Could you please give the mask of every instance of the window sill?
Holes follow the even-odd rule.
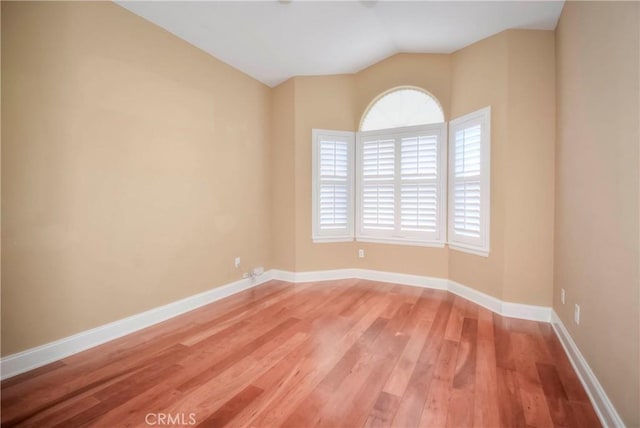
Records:
[[[463,252],[475,255],[484,257],[488,257],[489,255],[489,251],[487,250],[474,247],[470,247],[458,244],[455,244],[449,243],[449,248],[452,250]]]
[[[312,242],[315,243],[330,243],[349,242],[353,242],[355,238],[351,237],[312,237]]]
[[[427,241],[420,241],[405,239],[381,238],[355,237],[357,242],[377,243],[386,244],[401,245],[416,246],[427,247],[440,248],[444,248],[445,242]]]

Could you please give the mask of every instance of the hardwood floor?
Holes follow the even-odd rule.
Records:
[[[97,426],[102,427],[139,426],[268,427],[275,426],[378,427],[382,426],[485,427],[593,427],[601,425],[556,336],[548,324],[505,318],[447,292],[359,280],[345,280],[295,285],[274,281],[141,331],[2,382],[1,411],[2,426],[55,427]]]

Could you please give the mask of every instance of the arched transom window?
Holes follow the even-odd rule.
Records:
[[[360,131],[366,131],[396,128],[418,125],[424,125],[444,122],[444,115],[441,107],[437,100],[425,91],[411,87],[403,87],[391,90],[373,101],[365,113],[361,123]]]

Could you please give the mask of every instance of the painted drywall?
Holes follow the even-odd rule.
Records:
[[[639,287],[639,144],[640,62],[639,2],[566,2],[556,32],[557,72],[557,123],[555,215],[554,307],[627,426],[632,427],[640,426]],[[573,320],[574,304],[581,306],[581,318],[579,326]],[[566,304],[560,303],[560,291],[563,287],[566,291]]]
[[[270,268],[270,156],[271,89],[115,4],[107,2],[2,2],[2,265],[2,355],[11,354],[213,288],[242,277],[232,262],[241,255],[243,270],[259,265]]]
[[[295,222],[291,220],[294,212],[295,196],[294,156],[295,152],[294,137],[295,118],[294,103],[294,80],[290,79],[277,87],[273,89],[271,111],[272,115],[271,132],[271,158],[270,163],[272,171],[271,201],[272,257],[273,264],[284,270],[295,271],[296,254],[295,237]]]
[[[504,227],[504,271],[502,299],[506,301],[546,306],[552,306],[553,260],[555,153],[555,37],[552,31],[506,31],[508,58],[506,152],[500,159],[505,169],[504,191],[506,215]]]

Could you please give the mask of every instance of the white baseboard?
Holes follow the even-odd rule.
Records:
[[[5,357],[0,360],[0,376],[2,380],[42,366],[142,329],[182,314],[220,299],[261,284],[272,279],[271,271],[267,271],[254,281],[248,278],[233,282],[165,305],[61,339]]]
[[[270,271],[274,279],[295,283],[348,279],[352,278],[394,283],[428,288],[441,289],[447,289],[447,280],[443,279],[417,275],[379,271],[355,268],[348,268],[344,269],[328,270],[318,271],[294,272],[279,270],[274,270]]]
[[[581,381],[584,388],[587,393],[602,424],[606,427],[625,427],[624,423],[584,357],[581,353],[565,326],[555,311],[552,311],[552,319],[551,324],[563,347],[573,367]]]
[[[465,298],[498,314],[503,315],[503,302],[499,299],[481,292],[470,287],[461,284],[451,280],[448,280],[448,291]],[[516,314],[512,316],[518,317]]]
[[[271,270],[274,279],[296,283],[356,278],[428,288],[447,290],[457,295],[467,299],[503,316],[546,322],[551,322],[551,308],[547,307],[506,302],[451,280],[432,277],[354,268],[352,269],[344,269],[304,272],[293,272],[278,270]]]

